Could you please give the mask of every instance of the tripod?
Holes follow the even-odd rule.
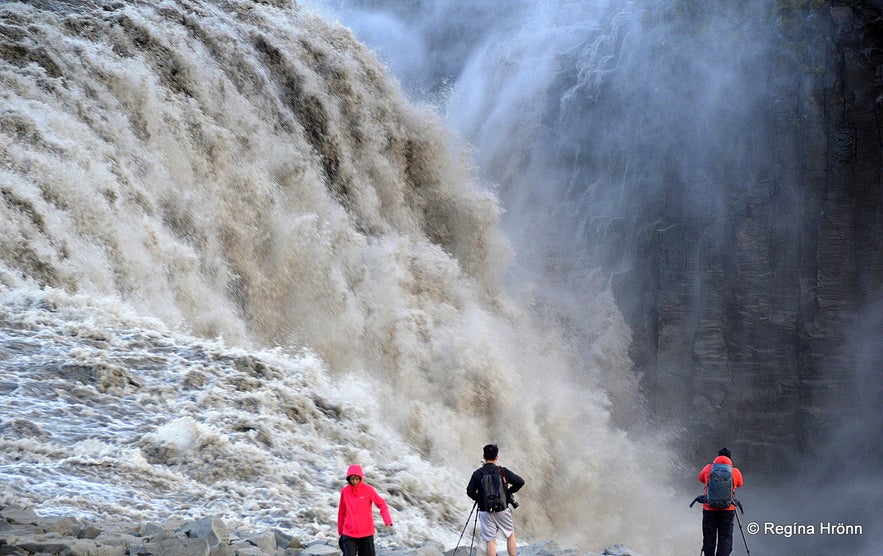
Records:
[[[740,531],[746,550],[748,556],[750,556],[750,552],[742,525],[738,510],[740,510],[744,513],[744,510],[741,503],[737,500],[734,501],[738,508],[739,509],[734,511]]]
[[[458,556],[457,551],[466,529],[468,525],[472,518],[472,514],[475,510],[477,506],[477,502],[475,502],[470,512],[460,536],[457,542],[457,544],[451,556]],[[473,556],[473,548],[474,542],[475,532],[477,525],[478,516],[478,512],[475,512],[475,520],[473,526],[472,536],[468,556]]]

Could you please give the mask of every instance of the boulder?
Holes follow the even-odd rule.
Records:
[[[130,546],[128,554],[132,556],[210,556],[210,548],[207,540],[203,538],[185,538],[174,537],[154,542],[149,542]]]
[[[317,541],[310,544],[301,551],[301,556],[331,556],[340,554],[340,549],[335,542],[335,545],[325,541]]]

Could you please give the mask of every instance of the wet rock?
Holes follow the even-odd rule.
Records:
[[[226,524],[218,517],[208,517],[200,520],[188,523],[178,529],[178,531],[185,533],[188,538],[206,539],[209,545],[225,544],[229,543],[230,537],[230,533]]]
[[[118,523],[87,523],[72,517],[41,517],[30,508],[0,507],[0,553],[4,556],[339,556],[340,549],[335,540],[318,540],[304,543],[276,529],[257,532],[231,532],[221,517],[211,516],[197,520],[171,519],[161,523],[132,524]],[[553,541],[548,540],[518,547],[518,556],[639,556],[622,545],[610,546],[601,554],[563,548]],[[470,555],[468,546],[445,552],[442,542],[430,541],[414,547],[400,546],[377,549],[377,556],[484,556],[483,546],[473,547]]]
[[[127,554],[135,556],[210,556],[210,548],[207,540],[203,538],[183,538],[173,537],[155,542],[148,542],[144,544],[130,546]]]
[[[38,518],[37,514],[31,509],[26,509],[11,507],[7,507],[0,511],[0,515],[5,519],[5,521],[11,524],[30,524],[36,521]]]
[[[639,556],[638,554],[632,551],[624,546],[620,544],[616,544],[606,548],[601,555],[608,556]]]
[[[314,542],[305,547],[301,553],[301,556],[331,556],[340,553],[340,548],[335,544],[333,545],[326,542]]]

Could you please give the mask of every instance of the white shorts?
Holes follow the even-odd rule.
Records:
[[[481,537],[484,542],[495,540],[499,531],[502,533],[504,538],[508,538],[514,534],[514,526],[511,509],[509,508],[501,512],[478,512],[478,517],[481,527]]]

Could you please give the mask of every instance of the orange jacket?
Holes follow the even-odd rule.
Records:
[[[364,482],[364,474],[360,465],[350,465],[346,477],[356,475],[362,478],[361,482],[355,486],[349,484],[341,490],[337,524],[338,528],[338,534],[356,538],[361,538],[371,536],[376,532],[372,510],[372,503],[379,508],[384,524],[388,526],[393,524],[387,504],[371,485]]]
[[[698,476],[699,481],[706,485],[704,494],[707,494],[707,485],[711,472],[712,464],[708,464],[700,472]],[[744,485],[742,473],[738,468],[733,467],[733,480],[734,490]],[[732,466],[732,461],[730,458],[721,455],[716,457],[712,462],[716,464],[721,463],[727,464]],[[728,508],[711,508],[705,503],[702,508],[706,510],[716,511],[735,510],[735,505],[732,505]]]

